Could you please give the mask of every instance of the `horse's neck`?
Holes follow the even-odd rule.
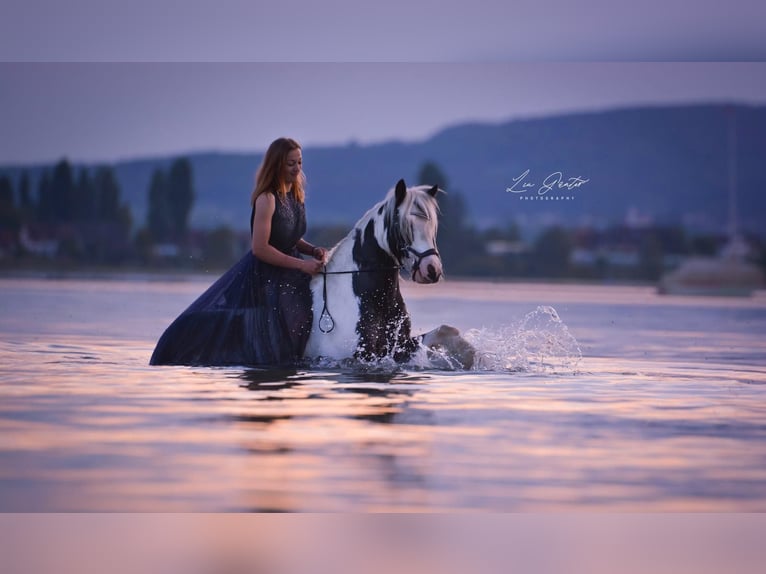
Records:
[[[374,226],[383,224],[369,217],[361,219],[344,238],[330,250],[326,267],[328,272],[339,272],[363,270],[392,271],[396,270],[398,266],[397,261],[379,245],[374,232]]]
[[[326,270],[329,272],[340,272],[355,271],[357,267],[353,260],[352,252],[353,250],[353,238],[351,233],[336,244],[329,252],[326,264]]]
[[[331,273],[349,273],[342,275],[334,275],[334,286],[344,285],[342,292],[354,294],[345,301],[353,320],[353,329],[357,340],[353,354],[369,360],[393,354],[395,360],[406,360],[415,348],[411,338],[409,317],[399,287],[399,271],[397,262],[394,257],[379,245],[374,226],[384,224],[369,213],[331,250],[328,256],[327,271]]]

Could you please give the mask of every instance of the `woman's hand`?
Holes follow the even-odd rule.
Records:
[[[312,276],[316,275],[321,272],[324,265],[322,261],[315,259],[300,259],[301,262],[299,266],[299,270]]]
[[[321,261],[324,265],[326,262],[327,255],[327,251],[324,247],[315,246],[312,252],[312,255],[315,259]]]

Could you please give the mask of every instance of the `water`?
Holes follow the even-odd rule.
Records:
[[[766,293],[747,299],[663,297],[644,287],[511,284],[448,281],[434,286],[404,285],[416,333],[447,323],[462,329],[481,352],[480,364],[470,372],[433,370],[418,363],[407,367],[326,365],[309,369],[274,371],[237,368],[148,367],[148,360],[157,338],[170,321],[215,278],[151,280],[142,277],[82,280],[0,279],[0,511],[304,511],[337,512],[398,511],[766,511]]]

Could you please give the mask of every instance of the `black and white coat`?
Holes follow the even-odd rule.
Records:
[[[402,269],[417,283],[435,283],[443,276],[442,264],[436,245],[438,220],[436,196],[438,187],[422,186],[408,188],[401,179],[381,202],[372,207],[328,254],[326,273],[315,276],[311,284],[314,316],[312,330],[304,355],[313,358],[322,357],[340,360],[351,357],[368,360],[390,357],[399,362],[406,361],[421,344],[435,344],[428,336],[412,337],[410,318],[399,288],[399,276]]]

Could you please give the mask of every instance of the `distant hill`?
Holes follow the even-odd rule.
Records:
[[[766,107],[731,106],[712,104],[635,108],[512,121],[496,124],[463,124],[447,128],[422,142],[318,147],[304,148],[304,166],[308,180],[308,207],[310,223],[352,223],[403,176],[409,184],[426,183],[414,181],[421,165],[429,159],[437,163],[449,178],[450,190],[464,194],[472,219],[482,226],[520,221],[523,225],[542,225],[556,221],[568,224],[623,221],[628,212],[663,222],[683,222],[689,225],[724,227],[727,218],[728,152],[727,109],[736,110],[736,159],[739,215],[741,227],[760,232],[766,227],[766,120]],[[193,226],[208,227],[226,224],[238,229],[247,229],[251,186],[262,154],[202,153],[187,155],[193,165],[197,194],[192,220]],[[148,183],[155,167],[167,167],[174,157],[166,157],[114,163],[125,198],[130,202],[136,222],[144,222]],[[564,179],[575,177],[589,180],[573,190],[553,189],[544,195],[561,199],[531,199],[549,174],[561,171]],[[528,176],[516,184],[535,183],[519,195],[505,191],[528,169]],[[36,180],[44,166],[29,168],[35,190]],[[17,177],[21,168],[7,165],[1,171]]]

